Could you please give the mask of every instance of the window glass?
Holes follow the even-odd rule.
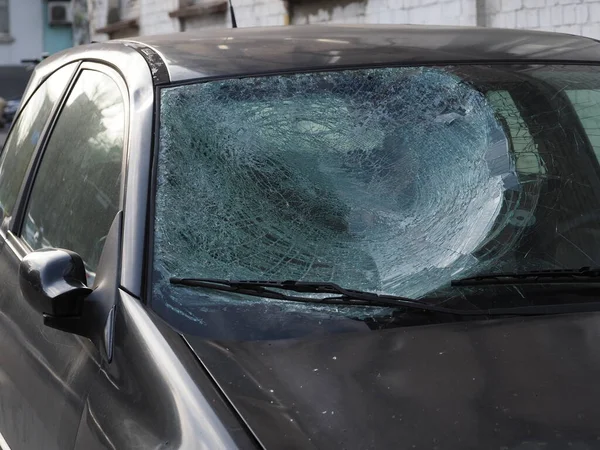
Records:
[[[30,160],[45,125],[52,111],[54,105],[61,95],[75,68],[76,64],[71,64],[56,71],[35,93],[28,102],[16,121],[5,145],[3,153],[0,159],[0,206],[6,217],[11,215]]]
[[[519,174],[543,174],[544,170],[537,146],[530,131],[508,91],[492,91],[487,94],[488,101],[495,108],[496,112],[500,119],[506,127],[511,139],[512,149],[514,153],[516,169]]]
[[[177,286],[171,278],[331,282],[350,289],[448,302],[460,308],[463,300],[479,306],[491,298],[491,286],[458,288],[451,280],[487,273],[574,269],[600,266],[600,165],[592,150],[600,96],[585,96],[574,102],[571,90],[600,91],[600,67],[513,65],[376,68],[252,77],[166,87],[161,92],[154,233],[152,306],[177,327],[224,340],[244,333],[252,339],[273,339],[273,335],[285,336],[284,313],[305,314],[310,308],[355,318],[359,313],[346,307],[256,299],[204,289]],[[535,295],[544,302],[553,295],[540,294],[545,287],[533,293],[518,291],[500,299],[530,306]],[[270,321],[272,333],[262,332]],[[586,133],[579,125],[582,116]]]
[[[44,154],[34,182],[22,232],[23,239],[34,249],[46,247],[64,248],[77,252],[83,259],[90,275],[95,271],[105,238],[119,206],[119,197],[121,177],[125,116],[123,98],[116,83],[107,75],[93,71],[84,71],[79,78],[61,113]]]
[[[596,155],[600,160],[600,90],[571,90],[566,92],[584,128]]]

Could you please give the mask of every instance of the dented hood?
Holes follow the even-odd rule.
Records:
[[[600,447],[600,345],[600,313],[509,319],[335,334],[327,336],[273,341],[236,342],[212,342],[191,336],[186,337],[193,349],[261,443],[268,449],[344,448],[349,449],[562,449],[566,448],[589,449]]]

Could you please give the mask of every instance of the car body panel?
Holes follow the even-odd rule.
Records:
[[[236,419],[225,400],[215,387],[181,336],[145,308],[138,299],[121,290],[114,336],[114,359],[97,373],[86,403],[74,449],[89,450],[104,448],[122,449],[137,448],[149,449],[170,448],[195,450],[200,449],[218,449],[255,448],[254,443],[241,422]]]
[[[404,448],[487,449],[566,448],[597,449],[600,436],[597,420],[600,415],[600,389],[594,381],[600,376],[600,351],[596,343],[600,337],[600,313],[548,317],[518,318],[403,328],[274,341],[212,342],[193,336],[185,337],[265,447],[293,449],[318,448],[373,449]]]
[[[49,328],[44,326],[42,317],[25,299],[21,293],[18,274],[19,264],[26,250],[19,246],[19,241],[10,235],[0,249],[0,272],[4,276],[0,288],[0,340],[2,347],[0,354],[0,432],[13,449],[28,448],[39,448],[60,450],[71,447],[76,435],[77,427],[88,388],[99,367],[98,352],[88,339]]]
[[[593,39],[563,34],[518,30],[436,26],[381,26],[317,25],[307,26],[209,30],[139,38],[135,42],[149,46],[159,54],[167,65],[171,80],[176,82],[212,77],[229,77],[260,73],[277,73],[318,69],[332,69],[368,65],[426,64],[470,62],[522,61],[600,62],[597,44]]]

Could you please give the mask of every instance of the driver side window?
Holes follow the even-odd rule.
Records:
[[[119,201],[125,128],[125,103],[119,87],[107,74],[85,69],[80,75],[57,121],[41,160],[33,185],[24,219],[21,236],[34,250],[49,247],[69,249],[78,253],[84,259],[89,279],[93,278],[104,243],[104,239],[119,208]]]
[[[56,103],[61,96],[76,68],[77,63],[72,63],[58,70],[43,83],[32,96],[25,106],[16,121],[4,147],[0,160],[0,218],[12,216],[19,192],[32,156],[48,120]]]

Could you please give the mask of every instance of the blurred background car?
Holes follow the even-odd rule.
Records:
[[[5,101],[5,105],[0,105],[0,109],[3,106],[3,120],[5,124],[10,124],[13,120],[19,107],[21,101],[21,97]]]

